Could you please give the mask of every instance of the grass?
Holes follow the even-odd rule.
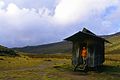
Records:
[[[19,53],[22,54],[31,58],[53,58],[66,59],[71,59],[71,57],[72,57],[70,53],[66,53],[58,54],[36,54],[24,53]]]
[[[26,55],[22,55],[19,57],[10,57],[0,56],[0,80],[78,80],[82,79],[89,80],[119,80],[120,78],[120,55],[118,54],[114,55],[108,54],[106,56],[106,60],[104,64],[103,71],[104,72],[99,73],[92,71],[87,72],[89,73],[80,72],[82,71],[73,72],[73,69],[71,63],[71,58],[69,54],[67,57],[67,54],[63,55],[58,54],[50,55],[34,55],[34,57],[30,57],[33,55],[29,55],[29,57],[26,53]],[[35,57],[36,56],[38,57]]]
[[[109,53],[114,54],[112,53],[116,54],[119,54],[120,52],[120,44],[119,46],[120,42],[120,36],[114,36],[107,39],[107,40],[111,42],[111,44],[108,44],[107,42],[106,47],[106,53],[111,54]]]

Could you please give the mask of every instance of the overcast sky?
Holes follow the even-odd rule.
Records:
[[[120,31],[120,0],[0,0],[0,44],[5,46],[8,47],[19,47],[31,45],[36,45],[45,44],[53,42],[61,41],[65,38],[79,31],[84,27],[92,31],[96,34],[100,35],[104,34],[105,35],[118,32]]]

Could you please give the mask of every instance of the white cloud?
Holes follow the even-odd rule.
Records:
[[[89,17],[97,15],[99,15],[105,11],[107,7],[108,8],[110,6],[116,5],[118,1],[119,0],[61,0],[59,4],[57,6],[55,10],[55,13],[54,18],[58,20],[58,22],[65,23],[77,22],[76,21],[82,22],[88,19],[89,19]]]
[[[17,5],[18,7],[23,8],[33,8],[38,9],[42,7],[47,7],[45,8],[51,9],[56,6],[59,0],[4,0],[5,4],[5,8],[6,7],[10,4],[8,3],[13,3]]]
[[[6,46],[11,47],[19,46],[32,45],[36,45],[51,42],[58,41],[63,39],[67,36],[71,35],[76,32],[84,26],[96,33],[99,34],[106,34],[114,32],[119,29],[120,24],[119,26],[120,16],[119,18],[120,12],[120,4],[119,6],[120,1],[118,0],[56,0],[59,1],[58,5],[55,6],[51,8],[50,9],[44,6],[37,6],[37,8],[36,9],[35,4],[33,8],[33,0],[29,3],[28,4],[29,0],[26,0],[25,4],[20,0],[17,3],[17,0],[4,0],[9,2],[7,6],[5,8],[6,3],[2,1],[3,2],[0,1],[0,26],[0,43]],[[112,13],[108,13],[107,9],[112,7],[116,7],[116,8]],[[49,6],[53,4],[48,4],[46,5]],[[28,6],[30,7],[25,7],[25,5]],[[48,0],[45,0],[44,4],[45,2]],[[14,3],[11,2],[13,1]],[[64,25],[59,25],[62,24]]]
[[[46,37],[46,35],[50,35],[51,37],[51,34],[49,30],[46,30],[49,28],[51,31],[52,29],[50,25],[52,25],[51,17],[50,12],[47,8],[41,8],[38,10],[33,8],[31,9],[24,8],[20,8],[16,5],[14,3],[10,3],[6,9],[0,9],[0,29],[1,35],[0,33],[1,38],[0,43],[3,43],[3,45],[12,46],[23,46],[28,44],[29,42],[30,46],[32,44],[37,44],[37,42],[42,43],[44,43],[43,39],[44,41]]]
[[[0,8],[1,10],[4,6],[5,5],[3,1],[1,0],[0,1]]]

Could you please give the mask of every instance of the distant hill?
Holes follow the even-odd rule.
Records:
[[[61,42],[54,43],[42,45],[32,46],[28,46],[21,48],[13,48],[13,49],[21,52],[32,53],[40,53],[38,54],[43,53],[51,54],[54,53],[71,53],[72,51],[72,43],[71,42],[63,41]],[[106,51],[104,52],[109,53],[120,53],[120,32],[117,32],[119,33],[108,35],[106,35],[100,36],[106,39],[112,43],[113,44],[108,44],[108,43],[105,45],[106,49]]]
[[[117,32],[117,33],[109,35],[106,35],[100,36],[106,39],[110,42],[112,43],[110,44],[106,44],[105,47],[105,49],[106,47],[105,52],[110,54],[111,53],[116,54],[120,54],[120,32]]]
[[[120,36],[120,32],[115,33],[110,35],[103,35],[100,37],[106,38],[110,38],[116,36]]]
[[[15,55],[13,56],[17,55],[15,51],[12,49],[10,49],[1,45],[0,46],[0,56],[5,56],[6,55],[8,56]]]
[[[73,51],[71,51],[72,49],[72,43],[71,42],[63,41],[61,42],[60,42],[48,44],[35,46],[28,46],[21,48],[13,48],[13,49],[21,52],[32,53],[42,53],[46,54],[59,53],[69,53]]]
[[[106,44],[106,53],[112,53],[116,54],[116,53],[120,54],[120,33],[116,33],[118,34],[114,34],[108,37],[107,36],[107,40],[108,40],[112,43],[110,44]]]

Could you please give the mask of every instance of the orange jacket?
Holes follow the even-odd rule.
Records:
[[[85,49],[83,49],[81,55],[82,57],[86,57],[87,55],[87,50]]]

